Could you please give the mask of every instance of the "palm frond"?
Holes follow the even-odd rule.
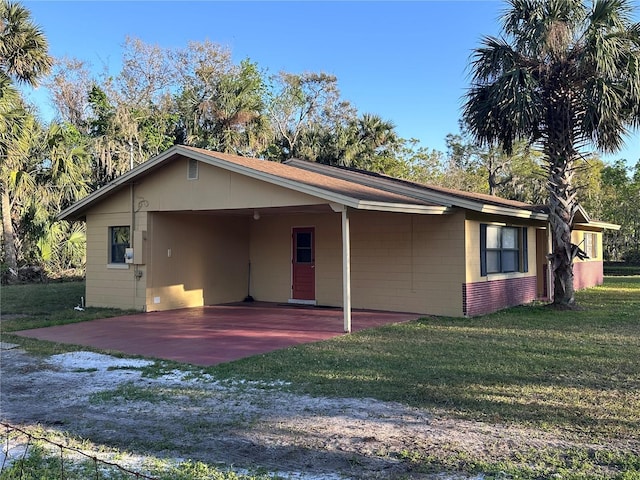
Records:
[[[522,66],[516,62],[508,63],[509,69],[501,69],[506,63],[498,61],[494,63],[498,68],[491,77],[492,82],[477,83],[468,91],[463,109],[463,115],[467,120],[470,131],[481,143],[489,145],[495,142],[501,143],[506,150],[510,152],[513,142],[520,138],[534,142],[539,136],[540,125],[543,119],[543,113],[540,108],[539,87],[535,74],[529,65]]]
[[[516,50],[532,56],[540,56],[551,50],[555,49],[559,40],[562,43],[570,40],[569,35],[582,20],[583,5],[581,0],[509,0],[510,7],[504,13],[502,19],[503,30],[508,35]]]
[[[528,63],[527,59],[513,48],[506,40],[494,37],[488,36],[481,39],[482,46],[476,49],[472,55],[471,69],[472,71],[472,82],[479,83],[491,82],[502,75],[503,72],[507,72],[518,66],[523,66]]]
[[[48,46],[46,38],[38,26],[32,23],[29,11],[18,3],[2,0],[0,4],[0,70],[6,75],[33,86],[37,85],[38,79],[49,72],[53,62],[48,53]]]
[[[618,29],[624,29],[633,22],[633,5],[627,0],[596,0],[593,5],[591,12],[588,19],[588,28],[593,29],[601,29],[605,30]]]

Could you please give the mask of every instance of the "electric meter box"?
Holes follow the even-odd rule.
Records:
[[[134,261],[134,249],[132,248],[126,248],[125,251],[125,263],[128,264],[132,264]]]

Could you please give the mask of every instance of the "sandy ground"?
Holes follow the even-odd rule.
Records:
[[[9,345],[1,351],[0,420],[18,425],[40,425],[82,437],[100,445],[163,458],[190,459],[251,470],[258,468],[286,473],[292,478],[324,480],[395,478],[469,478],[452,474],[417,472],[409,458],[413,454],[440,456],[466,452],[488,459],[509,458],[517,449],[570,446],[550,433],[455,419],[399,404],[366,399],[340,398],[319,398],[289,393],[279,384],[219,381],[208,376],[194,376],[175,370],[160,378],[144,378],[140,369],[150,362],[134,359],[124,359],[88,352],[78,352],[37,358]]]

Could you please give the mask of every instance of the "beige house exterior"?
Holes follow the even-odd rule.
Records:
[[[152,311],[237,302],[249,297],[261,301],[343,307],[346,331],[350,330],[351,308],[410,312],[458,317],[478,315],[548,296],[549,275],[545,256],[548,251],[548,217],[543,208],[490,196],[430,187],[374,174],[294,160],[284,164],[223,154],[184,146],[176,146],[132,170],[61,213],[60,218],[87,222],[86,305]],[[592,256],[576,265],[579,288],[602,282],[602,230],[616,226],[590,220],[582,210],[574,234],[574,244],[587,244]]]

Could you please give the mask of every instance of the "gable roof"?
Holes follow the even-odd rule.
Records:
[[[369,172],[335,167],[299,160],[293,160],[281,163],[216,152],[187,146],[177,145],[133,169],[61,212],[58,218],[69,220],[82,219],[91,207],[130,184],[150,174],[167,163],[179,158],[190,158],[229,171],[319,198],[329,203],[358,209],[409,213],[436,214],[450,213],[456,208],[514,217],[547,220],[547,215],[540,207],[490,196],[424,185]]]

